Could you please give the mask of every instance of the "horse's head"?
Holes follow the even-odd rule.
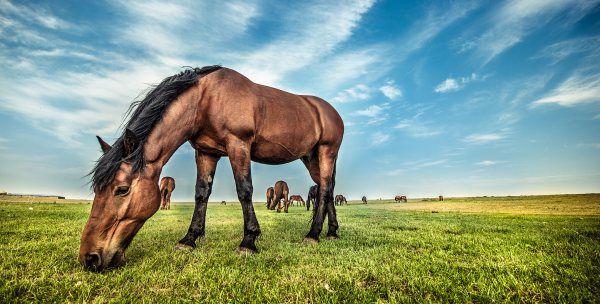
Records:
[[[125,161],[118,161],[118,168],[111,181],[101,187],[94,187],[95,195],[90,215],[81,238],[79,260],[86,269],[98,271],[108,268],[120,266],[124,261],[124,252],[146,220],[152,216],[158,209],[160,204],[160,196],[157,181],[151,168],[137,172],[133,172],[133,166]],[[111,151],[112,147],[98,137],[102,149],[105,155],[110,152],[122,154],[121,158],[124,158],[137,148],[138,142],[132,132],[127,131],[122,142],[123,147],[117,151]]]

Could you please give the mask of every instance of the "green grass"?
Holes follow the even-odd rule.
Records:
[[[112,301],[181,302],[185,301],[236,302],[426,302],[600,302],[600,195],[567,196],[451,199],[443,203],[414,201],[404,204],[374,201],[366,205],[357,204],[338,207],[341,239],[310,245],[300,242],[309,228],[310,213],[299,207],[293,207],[289,214],[267,211],[261,203],[255,205],[263,234],[257,244],[262,252],[254,255],[239,255],[234,252],[242,237],[242,217],[239,203],[225,205],[209,204],[206,237],[193,252],[174,251],[173,247],[187,230],[193,205],[175,205],[173,210],[159,212],[146,223],[126,253],[127,264],[122,268],[97,274],[84,271],[77,261],[79,238],[90,209],[91,204],[16,202],[0,201],[0,302],[105,302]]]

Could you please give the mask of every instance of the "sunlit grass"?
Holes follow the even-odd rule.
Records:
[[[90,204],[17,202],[0,202],[0,302],[45,302],[82,301],[92,302],[144,300],[148,302],[183,301],[238,302],[365,302],[386,301],[415,302],[432,301],[479,302],[483,301],[598,302],[600,269],[600,195],[451,199],[444,202],[410,201],[404,205],[381,201],[338,207],[341,239],[312,246],[300,242],[310,225],[310,213],[301,207],[292,207],[289,214],[267,211],[261,203],[255,205],[263,233],[257,244],[261,252],[255,255],[239,255],[234,252],[242,237],[242,217],[239,203],[209,204],[206,237],[193,252],[174,251],[173,246],[186,232],[193,205],[175,205],[171,211],[160,211],[146,223],[126,254],[128,261],[126,267],[98,274],[84,271],[76,260],[80,235],[90,209]]]

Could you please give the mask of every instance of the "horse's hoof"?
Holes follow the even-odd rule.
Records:
[[[254,254],[258,253],[258,250],[240,246],[236,249],[236,253],[240,254],[241,255],[247,255]]]
[[[327,235],[326,238],[328,240],[338,240],[339,238],[339,236],[335,235]]]
[[[180,243],[179,243],[174,247],[174,251],[175,250],[190,251],[194,249],[194,247],[192,246]]]
[[[312,245],[313,244],[318,244],[320,240],[309,237],[305,237],[303,241],[303,243]]]

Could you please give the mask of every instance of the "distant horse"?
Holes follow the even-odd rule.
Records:
[[[226,201],[221,201],[220,205],[226,205]]]
[[[362,202],[365,204],[367,204],[367,200],[366,196],[362,196]]]
[[[313,210],[316,209],[317,204],[318,192],[318,186],[316,185],[314,185],[310,187],[307,197],[307,199],[306,203],[307,211],[311,210],[310,209],[311,201],[313,204]]]
[[[340,205],[340,206],[344,204],[344,202],[347,206],[347,201],[345,197],[342,195],[336,195],[334,200],[334,204],[336,205]]]
[[[293,205],[293,203],[296,202],[298,206],[303,206],[305,205],[305,201],[303,199],[300,195],[293,195],[289,197],[290,205],[294,206]]]
[[[274,196],[269,209],[274,210],[277,206],[277,212],[281,212],[283,209],[285,213],[288,213],[289,202],[288,198],[289,190],[287,183],[283,181],[277,181],[274,186]],[[282,203],[283,200],[283,205]]]
[[[273,187],[269,187],[266,191],[266,205],[267,209],[270,209],[270,207],[273,201],[274,197],[274,189]]]
[[[170,210],[171,200],[170,200],[172,192],[174,191],[175,187],[175,180],[171,177],[166,176],[162,178],[160,182],[161,204],[161,209],[166,210]]]
[[[201,68],[190,68],[178,74],[168,77],[149,91],[143,100],[134,102],[129,109],[123,133],[112,146],[99,139],[104,154],[100,157],[90,175],[95,196],[90,215],[81,238],[79,261],[89,270],[100,270],[121,265],[124,260],[124,252],[143,225],[160,207],[159,177],[163,167],[179,147],[188,141],[195,150],[197,174],[194,212],[188,232],[178,243],[178,248],[194,248],[196,239],[205,234],[205,215],[218,159],[227,156],[232,168],[238,196],[242,206],[244,222],[244,236],[238,248],[240,251],[257,252],[255,241],[261,232],[252,203],[251,161],[267,164],[283,164],[300,159],[306,167],[312,180],[319,185],[318,211],[314,212],[311,227],[304,239],[309,242],[318,242],[326,215],[329,216],[327,238],[337,238],[338,225],[333,198],[337,156],[342,142],[344,127],[341,117],[331,105],[318,97],[292,94],[270,87],[254,83],[236,71],[218,66],[209,66]]]
[[[405,196],[395,196],[395,202],[407,202],[407,197]]]
[[[441,194],[438,198],[439,201],[444,201],[444,198]]]

